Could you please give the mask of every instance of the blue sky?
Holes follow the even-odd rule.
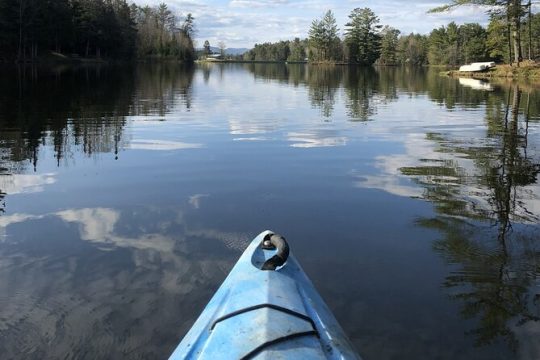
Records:
[[[317,0],[143,0],[131,0],[140,5],[155,5],[164,1],[176,14],[184,15],[190,12],[195,16],[197,30],[196,41],[199,48],[207,38],[214,47],[221,40],[229,47],[242,47],[251,48],[256,43],[306,37],[312,20],[321,17],[329,8],[333,11],[342,32],[351,9],[369,7],[378,15],[383,25],[390,25],[406,33],[414,32],[427,33],[432,29],[453,21],[460,23],[473,22],[488,23],[484,8],[471,6],[458,8],[449,13],[439,14],[426,14],[428,9],[447,3],[443,1],[433,0],[400,1],[394,0],[383,1],[365,0],[325,1]]]

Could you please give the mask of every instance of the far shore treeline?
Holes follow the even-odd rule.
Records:
[[[275,43],[256,44],[254,48],[236,59],[251,61],[307,61],[317,63],[348,63],[366,65],[376,64],[383,65],[456,65],[479,61],[492,61],[508,63],[517,62],[527,59],[534,60],[540,57],[540,14],[532,14],[530,2],[524,5],[519,1],[508,1],[509,7],[499,5],[489,9],[490,21],[486,28],[476,23],[470,23],[459,25],[453,22],[431,31],[429,35],[415,34],[402,34],[399,30],[387,25],[381,25],[378,17],[370,8],[355,8],[350,14],[341,38],[337,22],[332,11],[328,10],[322,18],[313,21],[309,30],[309,37],[305,39],[296,38],[291,41],[282,41]],[[445,7],[433,9],[433,12],[443,11],[468,2],[459,0]]]
[[[357,8],[352,10],[343,29],[339,29],[333,12],[329,9],[321,18],[313,20],[308,32],[308,38],[258,44],[242,55],[228,56],[230,60],[251,61],[333,63],[368,65],[457,65],[479,61],[492,61],[517,64],[524,60],[537,60],[540,56],[540,14],[532,14],[532,1],[512,0],[452,0],[449,4],[430,10],[435,13],[470,4],[483,5],[491,18],[486,28],[477,23],[457,24],[453,22],[432,30],[429,34],[403,34],[400,30],[381,23],[379,18],[370,8]],[[0,0],[0,62],[24,62],[74,60],[126,60],[156,58],[192,62],[198,57],[205,60],[212,52],[208,41],[204,41],[204,48],[196,53],[194,48],[195,18],[190,14],[173,13],[164,2],[154,7],[136,5],[124,0]],[[225,57],[225,43],[219,40],[221,58]]]
[[[58,60],[63,58],[108,59],[127,59],[151,57],[171,57],[183,61],[194,61],[193,37],[194,33],[194,19],[190,14],[180,17],[175,14],[163,3],[154,7],[145,6],[141,7],[123,0],[0,0],[0,61],[14,61],[25,62],[52,59]]]

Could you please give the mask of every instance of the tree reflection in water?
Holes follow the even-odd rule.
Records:
[[[39,69],[34,67],[19,67],[12,71],[4,68],[1,75],[3,80],[0,84],[0,129],[0,147],[2,151],[2,167],[24,166],[24,160],[30,160],[35,168],[37,164],[40,145],[52,144],[58,162],[80,149],[87,157],[99,153],[113,153],[117,155],[123,144],[123,130],[126,124],[126,116],[155,114],[162,117],[174,104],[179,102],[189,109],[191,105],[192,92],[191,87],[194,69],[190,67],[181,67],[171,64],[158,64],[153,66],[139,65],[136,69],[123,67],[120,69],[113,66],[93,66],[78,68]],[[8,173],[18,172],[16,169],[8,169]]]
[[[68,164],[79,152],[88,157],[95,157],[99,154],[113,154],[116,158],[129,141],[124,134],[128,116],[153,115],[162,116],[178,103],[189,110],[192,100],[193,67],[166,64],[159,64],[115,67],[95,65],[76,67],[41,68],[33,66],[5,67],[0,70],[0,130],[0,213],[4,212],[6,188],[13,187],[13,174],[24,174],[30,165],[35,173],[43,146],[51,146],[58,166]]]
[[[540,171],[540,159],[528,156],[528,128],[530,105],[529,93],[524,107],[522,89],[515,83],[508,89],[506,102],[488,100],[486,113],[487,137],[485,142],[469,144],[449,139],[440,134],[431,134],[427,137],[438,144],[440,153],[453,153],[456,160],[439,161],[437,165],[427,165],[400,168],[402,173],[412,177],[425,188],[423,197],[433,202],[436,210],[435,218],[418,220],[424,226],[436,229],[444,233],[444,238],[436,243],[433,249],[455,268],[446,279],[444,286],[451,289],[451,297],[462,303],[461,315],[468,319],[479,319],[476,328],[470,332],[475,338],[476,345],[484,345],[504,339],[512,350],[517,350],[520,339],[515,334],[517,328],[527,323],[540,321],[540,294],[535,283],[540,275],[540,245],[537,225],[540,215],[528,208],[531,203],[538,200],[533,187],[537,182]],[[460,158],[471,159],[474,165],[473,170],[460,166]]]
[[[333,116],[337,105],[342,95],[349,121],[370,121],[377,112],[377,106],[388,102],[397,100],[397,89],[395,81],[406,72],[405,82],[412,80],[408,69],[404,68],[377,70],[372,67],[344,66],[323,65],[317,66],[294,65],[286,66],[279,64],[250,64],[245,66],[249,71],[253,72],[255,77],[267,80],[276,80],[280,82],[297,86],[303,83],[308,89],[308,97],[312,107],[320,110],[322,116],[329,121]]]
[[[5,211],[5,195],[7,195],[6,193],[1,190],[0,191],[0,213],[4,213]]]
[[[529,115],[540,113],[539,97],[530,95],[535,90],[529,88],[525,96],[519,84],[504,85],[494,88],[481,83],[483,91],[461,85],[457,80],[441,78],[437,72],[414,68],[373,69],[375,68],[247,65],[256,77],[291,84],[303,83],[308,89],[309,100],[314,107],[319,108],[323,117],[331,119],[341,99],[349,121],[367,121],[375,118],[379,106],[405,96],[424,96],[453,112],[456,108],[485,112],[486,134],[476,139],[467,138],[468,134],[460,132],[458,140],[445,133],[431,132],[426,134],[426,140],[436,144],[439,157],[414,159],[419,165],[401,167],[399,171],[423,187],[422,198],[432,201],[437,216],[417,221],[423,226],[438,229],[445,237],[434,245],[434,249],[455,268],[443,284],[453,291],[451,297],[462,303],[463,318],[479,320],[478,326],[471,333],[479,346],[504,339],[512,350],[517,350],[516,328],[531,322],[538,322],[540,314],[538,289],[535,284],[540,274],[540,247],[537,224],[540,220],[540,214],[530,206],[540,200],[537,187],[540,164],[539,153],[528,154],[528,129]],[[374,180],[380,184],[381,178]]]
[[[440,231],[443,237],[433,247],[452,268],[443,285],[461,307],[463,317],[475,322],[474,330],[469,332],[478,345],[506,341],[511,349],[517,349],[525,329],[540,322],[540,302],[537,283],[540,276],[540,242],[538,238],[539,209],[530,204],[540,204],[539,153],[529,134],[529,113],[537,120],[540,113],[540,96],[523,85],[479,91],[420,68],[361,68],[357,67],[251,64],[237,65],[207,64],[201,66],[199,109],[189,114],[204,123],[211,123],[221,146],[234,147],[222,140],[235,133],[232,123],[252,138],[262,141],[246,124],[273,136],[283,136],[287,140],[258,150],[270,152],[282,161],[282,146],[306,149],[303,156],[317,154],[348,163],[343,168],[356,167],[358,149],[369,150],[385,136],[391,144],[361,155],[362,164],[389,158],[388,165],[363,173],[374,180],[366,187],[391,189],[403,185],[394,177],[407,177],[418,183],[411,192],[402,191],[399,195],[421,197],[433,203],[434,216],[417,220],[420,225]],[[47,72],[35,69],[1,73],[0,89],[0,212],[4,211],[5,194],[18,193],[10,180],[17,174],[27,176],[25,186],[55,181],[47,175],[31,172],[51,151],[58,165],[76,156],[122,156],[122,148],[138,142],[129,138],[130,115],[142,115],[153,121],[192,107],[194,97],[192,87],[194,69],[164,64],[117,70],[113,67],[69,69]],[[201,290],[190,299],[202,299],[210,294],[209,284],[218,285],[216,272],[223,276],[227,271],[212,268],[217,264],[225,269],[232,264],[233,253],[224,253],[222,247],[210,251],[205,247],[220,236],[226,244],[240,236],[195,232],[177,211],[135,211],[99,208],[93,210],[82,200],[83,208],[37,215],[24,219],[15,213],[0,216],[17,240],[26,236],[32,247],[48,223],[51,240],[56,238],[59,219],[74,226],[71,231],[110,221],[109,232],[90,236],[86,233],[71,235],[64,229],[56,248],[44,248],[45,255],[60,254],[61,259],[68,259],[70,236],[88,241],[98,247],[82,248],[78,258],[84,265],[115,276],[96,276],[94,285],[101,291],[87,303],[88,308],[76,306],[77,314],[107,301],[117,281],[121,286],[111,308],[120,308],[128,324],[139,303],[135,302],[132,308],[124,306],[124,287],[133,290],[131,297],[144,301],[141,328],[150,328],[153,312],[163,308],[173,311],[184,292],[165,298],[167,287]],[[250,72],[258,82],[277,82],[288,87],[300,87],[303,97],[290,108],[273,111],[257,105],[269,89],[260,85],[261,93],[253,93],[253,108],[246,111],[244,92],[227,87],[230,69]],[[84,294],[91,279],[74,282],[61,276],[66,272],[59,266],[57,276],[51,276],[30,256],[21,264],[18,253],[27,254],[24,241],[13,244],[13,268],[28,266],[32,271],[22,273],[30,290],[49,300],[50,289],[66,289],[65,294]],[[156,285],[141,297],[134,278],[124,277],[125,265],[118,263],[110,247],[115,244],[124,255],[135,259],[135,278]],[[201,108],[215,108],[217,100],[234,98],[240,99],[224,110],[223,119],[215,119]],[[381,108],[393,102],[399,102],[389,111],[408,107],[410,118],[386,113]],[[311,106],[326,123],[314,126],[303,115],[310,114]],[[473,139],[467,130],[480,128],[475,116],[485,114],[481,135]],[[135,348],[149,340],[148,333],[140,333],[131,344]],[[178,325],[165,312],[168,323],[162,329],[170,335]],[[291,109],[302,112],[297,123],[288,123]],[[395,143],[404,147],[397,157],[388,155]],[[163,351],[163,341],[158,337],[150,351]],[[139,149],[144,149],[153,138],[138,139]],[[123,339],[124,321],[118,320],[118,338]],[[20,287],[19,281],[13,281],[4,294]],[[28,310],[22,308],[9,314],[24,316]],[[211,212],[199,221],[203,224],[216,214]],[[111,281],[108,288],[99,284],[103,277]],[[341,233],[357,232],[356,223]],[[141,266],[138,259],[148,258],[148,268]],[[217,178],[228,170],[209,171]],[[98,341],[89,345],[108,352]],[[339,195],[350,191],[346,180]],[[163,209],[162,199],[156,199],[156,209]],[[318,167],[322,158],[317,156],[311,166]],[[370,144],[359,146],[362,138],[369,138]],[[216,97],[204,92],[216,87]],[[93,277],[92,271],[84,270],[81,275]],[[252,186],[247,182],[236,184],[241,188]],[[44,278],[37,289],[36,280],[40,275]],[[160,144],[169,146],[167,137],[163,137]],[[366,122],[364,127],[346,121]],[[149,222],[139,229],[128,224],[141,224]],[[199,271],[201,284],[192,276]],[[193,312],[193,307],[186,307],[184,315]],[[104,320],[98,313],[95,325]],[[178,227],[184,234],[178,242]],[[446,343],[436,349],[446,352]],[[80,320],[78,315],[72,317],[74,324]],[[192,254],[205,254],[194,260]],[[103,267],[93,266],[101,259]],[[209,253],[215,254],[216,259],[207,258]],[[70,340],[59,335],[57,341]],[[200,136],[212,135],[201,130]],[[191,325],[184,321],[184,331]],[[177,340],[169,338],[170,346]],[[423,114],[411,116],[417,110]],[[221,201],[214,206],[221,209]]]

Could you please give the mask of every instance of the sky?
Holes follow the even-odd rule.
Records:
[[[477,22],[485,26],[488,20],[484,8],[476,6],[467,6],[458,8],[450,12],[439,14],[427,14],[427,10],[449,2],[434,0],[415,0],[407,1],[389,0],[385,1],[365,0],[324,1],[320,0],[159,0],[130,0],[140,5],[156,5],[164,1],[178,16],[192,13],[195,18],[197,47],[201,47],[206,39],[215,47],[221,40],[230,48],[252,48],[255,43],[272,42],[306,37],[311,23],[314,19],[321,18],[328,9],[333,11],[342,33],[349,14],[354,8],[370,7],[379,17],[382,25],[389,25],[405,33],[415,32],[425,34],[436,28],[454,21],[458,23]]]

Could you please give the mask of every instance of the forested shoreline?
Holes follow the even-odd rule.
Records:
[[[32,62],[50,59],[90,59],[97,60],[108,59],[121,60],[150,57],[172,57],[179,60],[189,62],[193,61],[195,52],[193,43],[194,29],[194,17],[190,14],[182,16],[173,13],[164,3],[154,7],[133,5],[124,0],[0,0],[0,61]]]
[[[531,3],[522,4],[518,1],[494,2],[492,8],[486,1],[490,20],[488,26],[484,27],[477,23],[469,23],[458,25],[453,22],[435,29],[426,35],[414,33],[404,34],[398,29],[380,23],[379,17],[369,8],[357,8],[351,11],[341,37],[334,13],[329,9],[322,18],[313,20],[309,32],[308,38],[270,43],[256,44],[254,48],[236,59],[251,61],[308,61],[312,63],[341,63],[367,65],[457,65],[477,61],[492,61],[518,64],[525,59],[534,60],[540,57],[540,14],[532,14]],[[440,12],[472,1],[455,1],[449,5],[431,10],[433,12]]]
[[[329,9],[321,18],[313,20],[308,30],[308,38],[258,44],[242,55],[229,56],[229,59],[240,61],[334,63],[366,65],[458,65],[475,61],[492,61],[517,65],[524,60],[537,60],[540,56],[540,14],[532,14],[531,1],[525,3],[519,0],[503,1],[477,1],[455,0],[448,5],[432,9],[431,12],[441,12],[458,6],[476,3],[486,6],[491,21],[485,27],[477,23],[457,24],[453,22],[432,30],[429,34],[405,33],[389,25],[381,24],[379,17],[370,8],[357,8],[352,10],[343,29],[339,28],[333,12]],[[125,0],[0,0],[0,62],[27,62],[73,60],[95,61],[164,58],[192,62],[197,56],[194,46],[195,20],[191,14],[173,13],[165,3],[153,7],[136,5]],[[204,60],[212,53],[207,40],[203,49],[198,55]],[[220,40],[220,53],[225,58],[225,44]]]

